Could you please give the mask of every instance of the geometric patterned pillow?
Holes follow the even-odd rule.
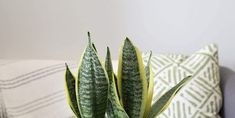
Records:
[[[222,96],[220,86],[219,66],[218,61],[218,49],[215,44],[211,44],[200,50],[190,56],[178,55],[174,54],[168,55],[163,55],[159,54],[155,55],[153,53],[152,60],[152,64],[154,76],[154,92],[153,99],[152,103],[156,102],[162,95],[178,83],[185,77],[189,75],[193,76],[192,80],[183,87],[174,98],[169,106],[162,114],[157,117],[160,118],[219,118],[218,112],[219,112],[222,105]],[[144,62],[146,63],[148,59],[149,53],[143,54]]]

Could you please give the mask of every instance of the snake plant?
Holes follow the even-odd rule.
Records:
[[[153,118],[157,116],[163,112],[169,105],[171,101],[177,93],[192,77],[186,77],[174,87],[167,92],[156,102],[152,103],[154,81],[153,78],[153,74],[151,66],[151,53],[149,59],[145,67],[143,63],[141,54],[138,48],[127,38],[124,40],[123,44],[120,49],[118,69],[117,77],[113,71],[111,55],[108,47],[107,49],[107,53],[104,65],[100,59],[99,59],[97,51],[94,44],[91,40],[89,31],[88,36],[89,41],[81,58],[78,68],[78,73],[76,77],[72,74],[67,64],[66,63],[65,82],[65,87],[67,100],[70,107],[74,114],[78,118]]]

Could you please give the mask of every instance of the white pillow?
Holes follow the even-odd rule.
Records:
[[[173,54],[167,55],[157,54],[153,54],[152,60],[152,64],[154,76],[154,88],[153,103],[158,100],[161,96],[178,83],[185,77],[189,75],[193,76],[192,80],[180,90],[173,100],[169,106],[158,118],[216,118],[220,117],[218,113],[222,105],[222,96],[220,86],[219,66],[218,61],[218,50],[217,45],[211,44],[189,56]],[[148,59],[148,53],[143,55],[145,63],[146,63]]]
[[[64,61],[44,60],[45,61],[39,60],[24,60],[14,61],[4,60],[0,60],[0,98],[0,102],[2,109],[5,107],[7,111],[8,116],[12,118],[68,118],[73,116],[73,114],[69,107],[65,98],[64,85],[64,77],[65,63]],[[76,73],[77,67],[77,63],[69,63],[70,68]],[[0,114],[4,114],[1,111]]]

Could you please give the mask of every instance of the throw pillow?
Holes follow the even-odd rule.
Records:
[[[215,44],[211,44],[200,50],[190,56],[180,55],[175,54],[165,55],[157,54],[152,56],[152,62],[154,77],[154,92],[153,99],[152,103],[156,102],[163,94],[174,86],[179,82],[185,77],[189,75],[193,76],[192,80],[180,90],[173,100],[169,106],[158,118],[216,118],[220,117],[218,114],[222,105],[222,97],[220,87],[219,65],[218,62],[218,49]],[[146,63],[148,59],[149,54],[145,53],[143,54],[144,62]]]
[[[44,60],[12,60],[14,61],[6,60],[0,60],[0,118],[72,118],[73,114],[68,105],[65,97],[64,84],[65,61]],[[69,63],[70,68],[76,73],[77,69],[77,63]]]

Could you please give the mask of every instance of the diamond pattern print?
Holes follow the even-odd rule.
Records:
[[[180,90],[171,103],[167,109],[160,115],[156,118],[220,118],[218,113],[222,105],[222,97],[220,87],[219,69],[218,60],[218,49],[215,44],[211,44],[198,51],[190,56],[178,55],[174,54],[168,55],[163,55],[159,54],[157,55],[153,55],[152,62],[153,71],[154,75],[154,92],[153,99],[152,103],[156,102],[161,96],[178,83],[184,78],[189,75],[193,76],[192,80],[185,86]],[[144,63],[146,63],[148,59],[148,53],[143,53]]]

